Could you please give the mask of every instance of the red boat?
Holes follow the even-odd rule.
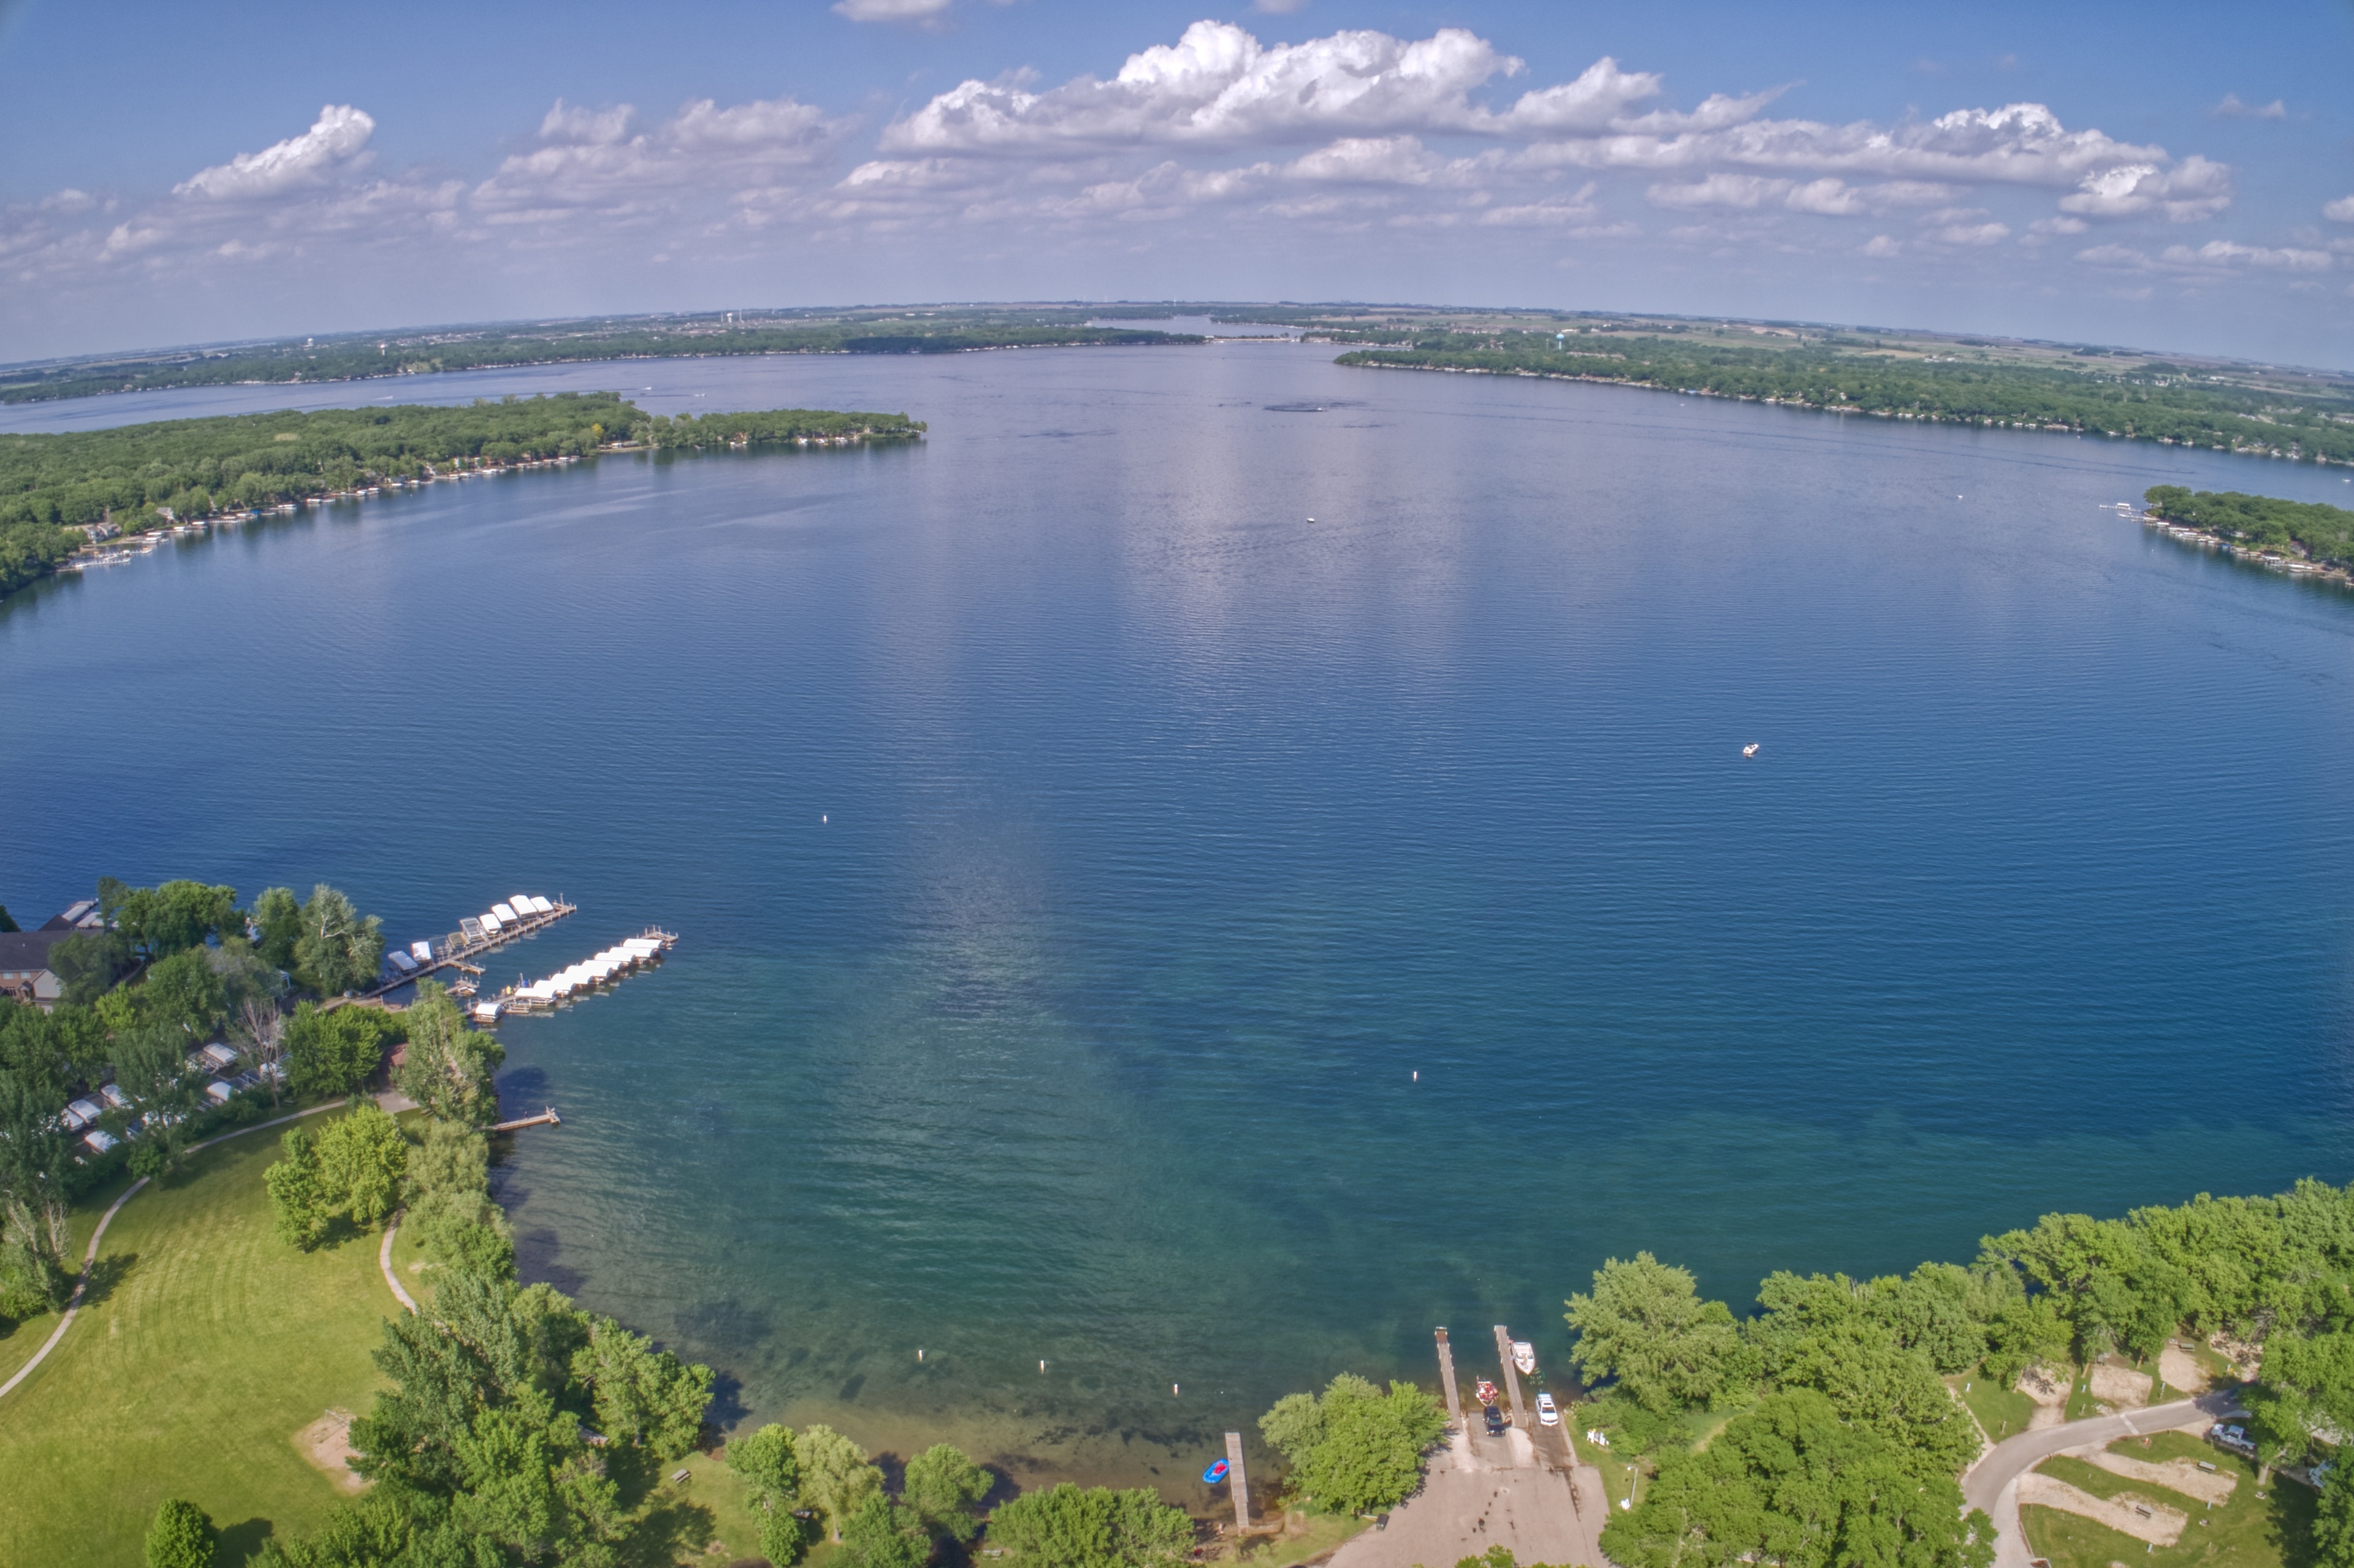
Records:
[[[1483,1405],[1494,1405],[1499,1398],[1499,1392],[1493,1383],[1483,1378],[1478,1381],[1475,1389],[1476,1396]]]

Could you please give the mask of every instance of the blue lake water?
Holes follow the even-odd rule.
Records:
[[[115,876],[343,885],[406,941],[520,890],[563,894],[583,912],[493,964],[493,980],[546,974],[653,921],[684,934],[667,966],[560,1015],[504,1024],[507,1104],[562,1110],[563,1128],[523,1135],[502,1175],[527,1268],[723,1371],[726,1414],[830,1422],[884,1449],[949,1436],[1052,1471],[1188,1487],[1218,1433],[1340,1370],[1428,1376],[1430,1328],[1508,1322],[1558,1362],[1562,1301],[1605,1256],[1649,1248],[1741,1306],[1768,1269],[1901,1270],[2058,1207],[2102,1211],[2349,1173],[2354,1148],[2354,598],[2190,551],[2098,509],[2160,481],[2348,501],[2338,471],[2071,438],[1896,426],[1621,389],[1340,369],[1312,345],[581,366],[302,391],[316,404],[619,387],[658,410],[806,405],[907,410],[933,427],[916,449],[642,459],[434,488],[189,542],[0,606],[0,901],[39,913]],[[287,405],[287,388],[240,388],[5,410],[10,429]]]

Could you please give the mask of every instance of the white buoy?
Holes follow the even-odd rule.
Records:
[[[919,1363],[923,1361],[924,1358],[924,1351],[920,1348],[917,1352],[917,1357]]]
[[[1180,1386],[1176,1383],[1172,1383],[1172,1396],[1180,1395]]]
[[[825,824],[830,822],[830,815],[826,814],[822,814],[822,824]]]
[[[1043,1358],[1039,1362],[1039,1369],[1042,1374],[1045,1373],[1046,1368],[1046,1362]]]
[[[1412,1081],[1418,1083],[1419,1075],[1417,1070],[1414,1070],[1412,1076]]]

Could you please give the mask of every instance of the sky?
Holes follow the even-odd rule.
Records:
[[[747,0],[402,5],[0,0],[0,361],[246,338],[578,314],[949,301],[1341,300],[1749,316],[2003,334],[2354,368],[2354,0],[2236,4],[1631,4],[1268,0],[1214,10],[1205,0]]]

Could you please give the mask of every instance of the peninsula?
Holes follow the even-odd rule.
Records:
[[[0,435],[0,597],[60,568],[80,549],[165,527],[207,526],[316,503],[514,466],[573,461],[620,450],[716,450],[792,444],[833,446],[919,439],[926,427],[902,414],[795,409],[669,417],[652,415],[614,394],[567,394],[453,407],[417,406],[245,415],[131,425],[96,431]]]

